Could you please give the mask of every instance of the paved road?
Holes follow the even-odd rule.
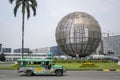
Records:
[[[115,72],[113,71],[109,72],[95,71],[67,71],[66,75],[65,73],[64,76],[59,77],[51,75],[53,76],[50,75],[48,76],[41,75],[39,76],[32,76],[28,77],[23,75],[19,75],[16,70],[0,70],[0,80],[120,80],[120,72]]]

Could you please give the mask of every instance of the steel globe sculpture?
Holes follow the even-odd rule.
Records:
[[[76,56],[76,54],[80,57],[84,57],[89,55],[95,51],[99,45],[99,44],[101,40],[101,31],[100,26],[96,19],[92,16],[84,12],[73,12],[69,14],[62,18],[61,20],[58,24],[56,30],[56,42],[57,42],[59,47],[67,54],[71,56]]]

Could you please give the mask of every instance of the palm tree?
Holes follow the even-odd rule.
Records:
[[[30,8],[32,8],[34,17],[36,14],[37,1],[35,0],[9,0],[9,1],[11,4],[15,1],[16,1],[16,3],[14,9],[14,15],[16,18],[17,11],[20,6],[22,7],[22,57],[23,59],[24,50],[23,52],[24,46],[24,31],[25,17],[25,11],[27,11],[27,19],[29,19],[30,15]]]
[[[109,55],[114,55],[114,52],[113,52],[109,50],[107,53]]]

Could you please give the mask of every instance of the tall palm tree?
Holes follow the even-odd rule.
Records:
[[[21,55],[23,59],[24,52],[23,50],[24,48],[24,29],[25,17],[25,13],[27,10],[27,19],[29,19],[30,15],[30,8],[32,8],[34,17],[36,14],[37,1],[35,0],[9,0],[9,1],[11,4],[15,1],[14,14],[16,18],[17,11],[20,6],[21,6],[22,10],[22,55]]]

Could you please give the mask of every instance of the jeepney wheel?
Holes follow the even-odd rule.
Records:
[[[55,72],[57,76],[62,76],[63,75],[63,71],[61,70],[56,70]]]
[[[27,70],[26,72],[26,76],[32,76],[33,74],[34,73],[30,70]]]

